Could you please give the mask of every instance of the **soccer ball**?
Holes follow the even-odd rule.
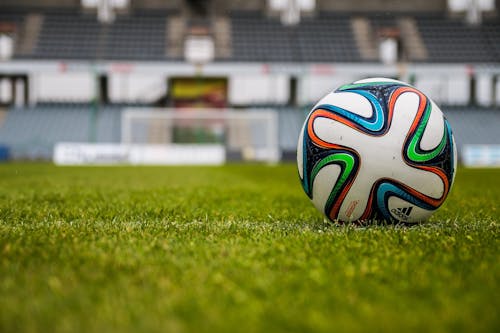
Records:
[[[307,117],[298,140],[297,157],[298,171],[303,189],[314,205],[332,221],[365,223],[376,220],[383,220],[394,223],[413,223],[426,220],[445,200],[453,184],[456,167],[456,148],[450,125],[437,105],[417,89],[403,82],[384,78],[370,78],[345,85],[328,94],[315,105]]]

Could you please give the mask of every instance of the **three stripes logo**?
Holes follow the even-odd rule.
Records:
[[[413,208],[413,207],[409,206],[411,207],[406,207],[394,208],[390,211],[393,213],[401,219],[401,220],[406,221],[407,221],[410,215]]]

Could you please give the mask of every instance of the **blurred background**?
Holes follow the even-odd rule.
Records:
[[[322,96],[343,84],[367,77],[389,77],[409,82],[431,97],[441,108],[453,127],[461,162],[470,165],[500,165],[500,0],[433,0],[411,1],[387,0],[78,0],[0,0],[0,160],[52,160],[61,164],[218,164],[230,161],[285,161],[294,159],[298,134],[310,107]]]

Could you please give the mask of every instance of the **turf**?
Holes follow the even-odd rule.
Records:
[[[44,164],[0,164],[0,332],[367,332],[500,332],[499,202],[500,194],[500,170],[460,169],[451,196],[429,222],[415,228],[377,226],[362,228],[327,224],[302,192],[294,166],[231,165],[222,167],[167,167],[65,168]]]

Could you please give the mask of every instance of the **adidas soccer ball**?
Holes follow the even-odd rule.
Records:
[[[299,174],[303,189],[315,206],[332,221],[347,222],[358,222],[380,220],[396,223],[412,223],[426,220],[445,200],[453,183],[456,167],[456,148],[450,126],[437,105],[418,90],[404,82],[383,78],[371,78],[345,85],[328,94],[317,103],[307,117],[298,140],[297,161]]]

